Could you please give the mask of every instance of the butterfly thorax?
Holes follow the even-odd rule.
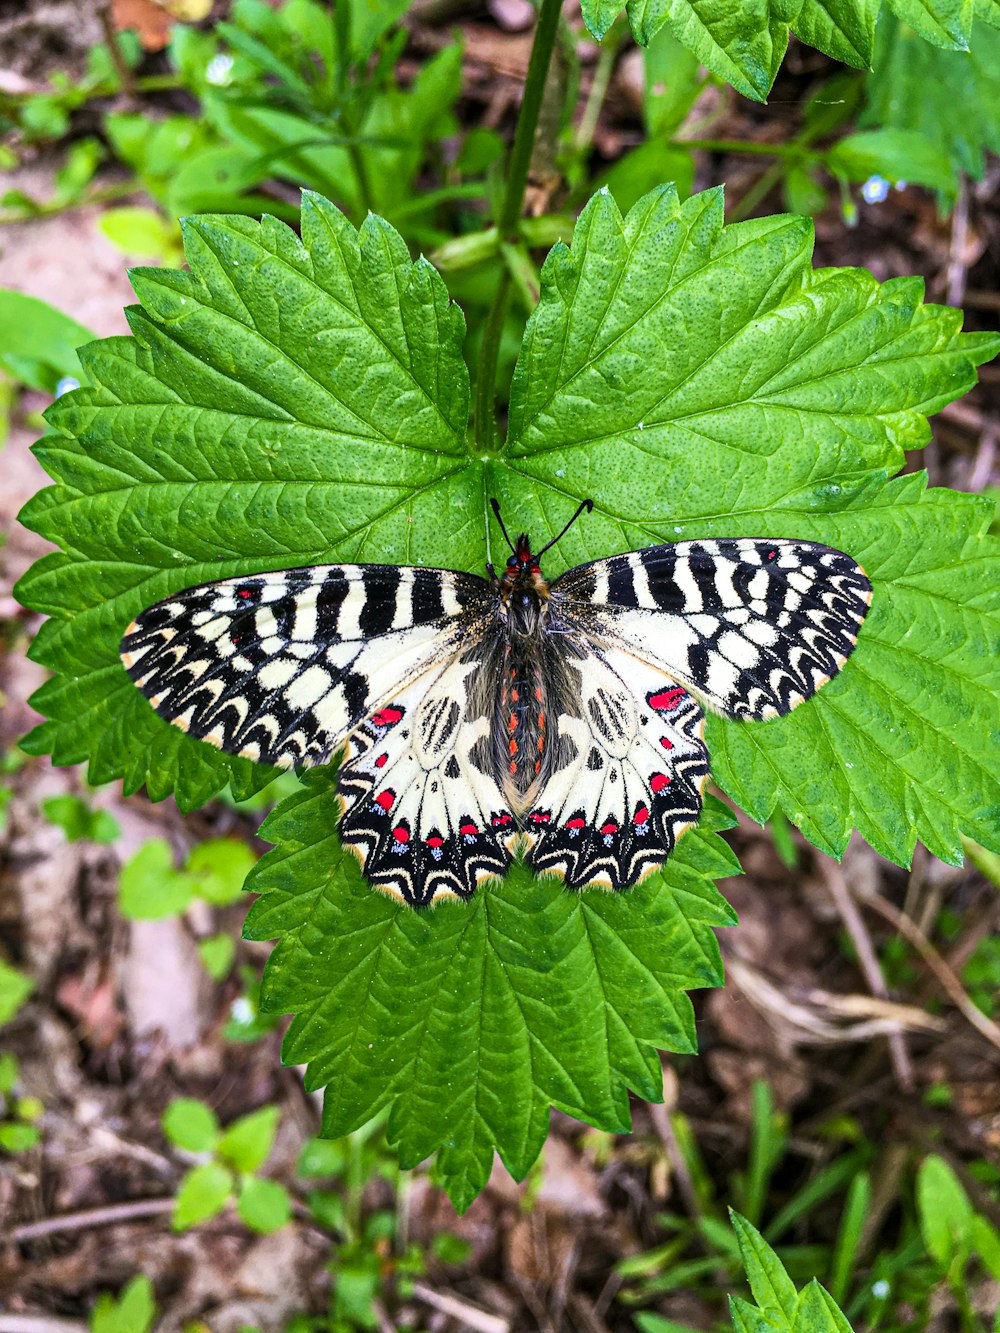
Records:
[[[541,572],[526,534],[520,534],[503,573],[495,583],[504,642],[501,681],[494,717],[493,743],[505,796],[515,810],[527,809],[549,773],[550,708],[548,674],[545,669],[545,637],[549,613],[549,586]]]

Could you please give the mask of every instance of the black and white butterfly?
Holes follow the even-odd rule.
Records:
[[[703,708],[747,722],[787,714],[839,672],[853,648],[872,596],[864,570],[839,550],[808,542],[747,538],[675,542],[583,564],[547,583],[538,562],[558,537],[535,555],[527,534],[511,543],[494,500],[494,511],[512,553],[500,575],[369,564],[316,566],[221,580],[179,592],[144,611],[124,634],[120,652],[127,671],[161,718],[229,753],[280,766],[326,764],[343,750],[338,789],[341,837],[374,885],[417,907],[442,898],[468,898],[485,877],[504,875],[519,847],[535,870],[559,874],[568,886],[626,888],[660,865],[699,816],[710,761],[703,739]]]

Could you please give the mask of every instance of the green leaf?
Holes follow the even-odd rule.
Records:
[[[204,967],[213,980],[222,981],[229,973],[235,960],[236,946],[231,936],[225,933],[221,933],[201,940],[197,943],[197,951]]]
[[[767,95],[788,45],[788,24],[802,0],[744,0],[737,6],[726,0],[626,0],[626,10],[635,40],[645,47],[665,22],[679,41],[712,71],[746,96],[762,101]],[[599,40],[606,34],[621,8],[620,0],[582,0],[583,17],[590,31]]]
[[[960,171],[979,181],[985,173],[984,149],[1000,153],[1000,31],[977,23],[966,51],[937,49],[885,13],[879,25],[873,73],[867,84],[867,106],[861,117],[862,126],[877,126],[886,131],[918,133],[950,162],[952,181],[943,191],[950,198],[956,190]]]
[[[179,1189],[172,1218],[172,1226],[175,1231],[186,1230],[217,1215],[223,1210],[233,1191],[233,1180],[228,1170],[216,1161],[195,1166],[184,1176]]]
[[[323,1133],[333,1138],[356,1129],[385,1105],[392,1106],[386,1135],[409,1167],[439,1148],[438,1175],[459,1208],[465,1208],[486,1181],[496,1147],[513,1175],[524,1177],[547,1134],[549,1103],[615,1132],[629,1127],[628,1087],[653,1100],[662,1096],[657,1048],[693,1050],[694,1032],[686,988],[719,984],[721,967],[712,927],[734,919],[712,886],[712,877],[732,873],[737,865],[713,831],[731,821],[712,803],[700,829],[684,838],[663,873],[652,876],[628,895],[568,894],[550,879],[538,880],[519,867],[506,881],[466,903],[419,915],[368,889],[353,857],[338,853],[328,815],[333,775],[316,770],[303,792],[277,807],[261,831],[280,847],[262,860],[250,884],[262,896],[251,910],[245,932],[252,938],[283,937],[270,962],[265,983],[268,1009],[296,1011],[282,1054],[290,1063],[310,1062],[309,1087],[328,1084]]]
[[[102,1293],[98,1298],[91,1317],[90,1326],[92,1333],[149,1333],[156,1315],[156,1308],[152,1283],[143,1275],[137,1275],[126,1285],[117,1301],[110,1293]]]
[[[740,1252],[750,1289],[760,1309],[780,1328],[792,1328],[798,1299],[794,1286],[777,1256],[757,1230],[744,1218],[730,1208],[729,1215],[738,1240]]]
[[[0,1025],[8,1023],[12,1020],[22,1005],[35,989],[34,981],[18,970],[9,966],[0,959]]]
[[[106,210],[99,219],[99,227],[108,239],[127,256],[152,258],[168,261],[173,261],[180,258],[180,238],[175,225],[168,222],[160,213],[148,208],[129,206]]]
[[[130,919],[151,920],[181,913],[190,905],[196,893],[196,881],[192,876],[176,871],[173,865],[173,853],[164,839],[153,839],[142,846],[122,868],[119,889],[119,907],[123,914]]]
[[[93,809],[83,798],[73,795],[49,797],[42,802],[42,812],[49,822],[61,828],[70,842],[84,840],[104,844],[114,842],[121,834],[120,825],[109,812],[101,809]]]
[[[196,894],[215,906],[224,906],[240,900],[246,878],[258,859],[245,843],[235,838],[216,838],[199,843],[192,851],[186,863],[186,872],[196,880]]]
[[[246,1173],[258,1170],[265,1162],[271,1151],[281,1111],[276,1106],[266,1106],[237,1120],[224,1132],[217,1145],[218,1156],[239,1172]]]
[[[290,1197],[286,1189],[278,1182],[251,1176],[242,1181],[237,1202],[239,1214],[248,1227],[261,1234],[269,1234],[281,1228],[290,1220],[292,1210]]]
[[[857,68],[870,68],[874,45],[875,23],[882,0],[805,0],[791,27],[801,40],[835,58]]]
[[[60,380],[68,377],[80,383],[85,378],[76,349],[93,341],[95,335],[83,326],[42,300],[16,291],[0,289],[0,367],[15,379],[43,392],[55,393]]]
[[[136,336],[95,343],[85,355],[94,386],[59,399],[50,416],[56,431],[36,448],[57,484],[28,503],[21,521],[61,542],[70,554],[45,557],[19,585],[19,595],[53,616],[36,639],[31,655],[58,673],[34,697],[48,718],[23,746],[65,764],[89,757],[92,783],[122,777],[130,793],[145,784],[155,800],[174,790],[181,808],[194,808],[232,779],[243,796],[274,774],[212,751],[162,723],[128,679],[117,657],[120,635],[138,612],[172,590],[234,573],[341,559],[432,560],[482,567],[483,529],[467,511],[447,534],[438,516],[482,502],[482,481],[464,448],[470,386],[461,353],[465,324],[429,263],[412,263],[398,234],[371,217],[357,234],[327,202],[305,196],[302,241],[275,220],[197,219],[185,224],[192,274],[136,269],[132,279],[146,308],[129,312]]]
[[[940,857],[961,858],[960,830],[998,851],[995,722],[1000,681],[1000,584],[989,502],[888,478],[928,436],[927,416],[968,389],[1000,339],[961,332],[958,312],[924,304],[917,279],[879,283],[865,270],[812,270],[810,225],[798,217],[763,218],[725,228],[717,191],[684,202],[662,187],[622,217],[607,193],[585,208],[572,243],[550,253],[512,386],[508,444],[485,458],[467,441],[468,375],[460,356],[464,327],[438,276],[375,217],[357,232],[328,203],[306,196],[301,239],[273,219],[201,218],[186,225],[190,273],[139,270],[133,338],[99,342],[86,355],[93,386],[59,400],[40,453],[58,483],[29,505],[24,518],[66,552],[43,559],[19,586],[26,601],[51,615],[33,653],[60,674],[35,697],[49,715],[30,745],[164,795],[191,807],[234,776],[247,789],[269,777],[190,740],[158,720],[118,665],[118,638],[137,612],[172,590],[231,574],[344,559],[484,568],[488,496],[499,495],[510,525],[548,539],[588,495],[597,505],[548,556],[545,570],[677,538],[770,535],[830,542],[865,565],[876,592],[856,655],[816,699],[782,720],[752,726],[709,719],[714,778],[758,820],[780,809],[825,851],[841,852],[855,824],[882,854],[905,863],[918,836]],[[552,1104],[614,1133],[628,1126],[627,1090],[660,1096],[659,1048],[693,1048],[688,989],[719,982],[714,926],[732,919],[711,883],[735,867],[716,835],[725,818],[714,804],[665,869],[625,895],[571,894],[520,869],[470,902],[417,915],[372,892],[336,845],[332,772],[319,770],[265,824],[277,847],[253,873],[252,937],[282,936],[264,986],[270,1009],[295,1011],[285,1057],[310,1063],[310,1086],[329,1085],[324,1132],[342,1135],[387,1107],[389,1141],[410,1165],[440,1148],[437,1172],[462,1207],[486,1181],[494,1149],[522,1177],[538,1154]]]
[[[18,1080],[20,1071],[19,1063],[16,1056],[10,1052],[2,1051],[0,1055],[0,1094],[5,1095],[12,1093]]]
[[[947,153],[930,139],[918,131],[895,129],[864,131],[847,136],[836,144],[827,155],[826,164],[831,171],[852,181],[863,181],[873,174],[879,174],[894,184],[910,182],[946,192],[954,188],[954,173]]]
[[[971,1248],[973,1208],[955,1173],[948,1163],[938,1155],[930,1154],[922,1162],[917,1174],[916,1197],[920,1228],[926,1247],[943,1271],[947,1270],[957,1257],[964,1262]]]
[[[17,1122],[0,1122],[0,1150],[13,1154],[25,1152],[37,1145],[41,1137],[41,1131],[34,1125]]]
[[[163,1116],[163,1130],[170,1142],[175,1146],[192,1153],[213,1152],[218,1141],[220,1131],[217,1119],[212,1109],[203,1102],[189,1098],[177,1098],[170,1103]]]
[[[990,505],[973,497],[925,489],[920,476],[883,481],[928,434],[925,415],[974,382],[973,364],[998,350],[993,335],[961,335],[956,311],[920,304],[921,284],[908,278],[879,285],[864,270],[810,270],[811,227],[802,218],[770,218],[721,229],[720,200],[709,192],[682,205],[665,189],[637,205],[624,224],[607,196],[593,199],[578,223],[572,251],[557,245],[545,263],[542,299],[530,321],[512,387],[507,472],[498,482],[501,501],[521,529],[554,533],[550,507],[595,493],[595,510],[557,549],[567,563],[652,542],[699,536],[784,536],[826,542],[855,556],[874,584],[873,608],[848,667],[807,708],[754,728],[710,716],[706,735],[715,779],[757,820],[764,822],[777,805],[817,845],[838,856],[854,824],[883,855],[906,864],[917,837],[942,859],[961,863],[960,827],[985,844],[996,846],[1000,789],[992,722],[997,706],[1000,617],[995,542],[986,536]]]
[[[886,0],[888,8],[901,20],[927,41],[940,48],[950,48],[965,51],[969,49],[969,39],[974,11],[973,0]]]
[[[794,1333],[852,1333],[851,1326],[833,1298],[814,1280],[799,1294],[793,1325]]]

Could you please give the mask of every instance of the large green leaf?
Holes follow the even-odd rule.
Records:
[[[694,1051],[693,1016],[684,990],[721,983],[721,964],[711,927],[735,921],[712,880],[739,871],[734,857],[713,832],[733,822],[722,804],[711,802],[699,830],[683,839],[667,867],[627,895],[566,893],[552,878],[538,880],[522,867],[471,903],[420,914],[370,890],[362,879],[354,857],[339,850],[334,832],[334,778],[319,771],[266,821],[261,834],[279,846],[258,865],[247,886],[263,894],[249,913],[246,932],[253,939],[283,938],[269,962],[264,997],[270,1009],[295,1012],[283,1054],[290,1063],[309,1063],[309,1086],[327,1085],[323,1131],[333,1137],[348,1133],[390,1104],[387,1135],[408,1167],[439,1149],[438,1174],[459,1208],[467,1206],[487,1181],[495,1147],[512,1173],[522,1178],[537,1156],[547,1133],[550,1103],[615,1133],[629,1129],[628,1088],[656,1101],[662,1096],[658,1047]]]
[[[966,390],[1000,339],[961,333],[958,312],[922,304],[918,280],[877,283],[865,270],[812,270],[809,224],[798,218],[767,218],[724,228],[718,191],[685,202],[665,187],[642,199],[624,220],[606,192],[587,205],[571,246],[552,250],[515,374],[506,447],[482,457],[467,440],[468,378],[460,353],[465,326],[437,274],[376,217],[356,232],[326,200],[306,196],[301,238],[272,219],[200,218],[185,227],[190,273],[137,270],[133,337],[93,344],[83,355],[91,385],[58,401],[39,454],[58,483],[29,504],[24,519],[64,551],[41,561],[20,585],[25,601],[50,615],[34,654],[57,673],[35,699],[49,717],[28,743],[66,763],[89,758],[95,780],[116,776],[192,807],[234,776],[245,789],[267,777],[166,727],[129,683],[117,659],[118,638],[135,613],[175,589],[240,572],[341,559],[433,564],[480,571],[488,557],[487,498],[499,494],[510,524],[547,539],[587,495],[597,502],[547,559],[546,571],[657,541],[728,534],[803,537],[841,546],[867,567],[875,599],[855,657],[818,698],[778,722],[745,726],[711,719],[714,776],[757,819],[779,806],[819,845],[837,853],[855,823],[885,855],[905,862],[917,837],[951,860],[960,856],[959,830],[997,849],[998,561],[985,502],[887,478],[928,435],[926,416]],[[519,1176],[538,1153],[550,1103],[612,1129],[627,1126],[626,1089],[659,1096],[657,1046],[692,1047],[686,989],[720,978],[710,926],[730,919],[711,882],[734,868],[717,839],[721,816],[713,805],[662,873],[625,895],[570,894],[521,870],[469,902],[417,915],[370,891],[337,847],[332,775],[324,770],[274,814],[264,830],[278,845],[254,873],[253,935],[281,935],[265,988],[271,1007],[296,1010],[286,1057],[309,1062],[311,1083],[330,1083],[326,1128],[339,1134],[389,1105],[389,1134],[409,1164],[440,1148],[438,1171],[459,1204],[484,1182],[494,1147]]]

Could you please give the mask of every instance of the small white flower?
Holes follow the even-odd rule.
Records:
[[[57,383],[55,389],[55,396],[59,397],[71,391],[79,388],[80,384],[79,380],[72,376],[67,375],[60,378]]]
[[[871,1293],[877,1299],[881,1300],[886,1298],[890,1295],[891,1289],[889,1282],[881,1278],[872,1284]]]
[[[206,81],[213,86],[227,86],[231,81],[234,60],[231,55],[224,53],[218,53],[208,62],[205,72]]]
[[[253,1008],[248,998],[243,996],[233,1001],[230,1010],[231,1017],[235,1022],[245,1025],[250,1023],[254,1016]]]

